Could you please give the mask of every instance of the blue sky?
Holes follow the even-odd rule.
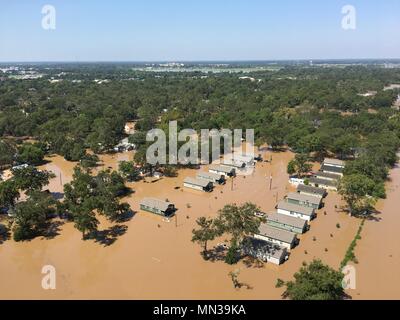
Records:
[[[0,61],[123,61],[254,60],[295,59],[372,58],[400,58],[400,0],[394,0],[202,0],[115,0],[111,1],[105,0],[0,0]],[[357,29],[345,30],[341,28],[342,6],[352,4],[357,10]],[[41,25],[42,17],[41,8],[47,4],[53,5],[56,10],[56,30],[44,30]]]

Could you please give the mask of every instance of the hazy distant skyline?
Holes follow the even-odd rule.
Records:
[[[189,61],[260,60],[373,59],[400,58],[400,0],[332,0],[328,1],[306,0],[301,1],[283,0],[278,1],[258,0],[204,1],[154,0],[141,1],[47,0],[0,0],[0,61]],[[343,15],[341,11],[346,4],[356,7],[356,30],[344,30],[341,25]],[[43,5],[52,5],[56,10],[56,30],[46,30],[42,28],[42,9]]]

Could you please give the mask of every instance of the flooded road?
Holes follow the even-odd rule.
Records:
[[[289,260],[280,267],[268,263],[261,267],[242,262],[232,267],[220,261],[204,261],[200,255],[201,247],[191,242],[191,232],[196,226],[195,219],[201,216],[214,217],[225,204],[234,203],[254,202],[264,211],[273,210],[277,202],[294,189],[288,182],[287,163],[295,156],[289,152],[276,153],[263,151],[264,160],[272,158],[272,163],[261,162],[257,164],[254,174],[235,178],[232,185],[230,180],[225,186],[218,186],[209,194],[182,188],[183,179],[188,176],[194,177],[199,170],[181,169],[177,178],[164,178],[154,183],[137,182],[128,184],[135,192],[124,200],[130,203],[136,213],[130,221],[125,223],[129,229],[110,246],[104,246],[91,240],[82,242],[80,232],[75,229],[72,223],[67,223],[60,227],[59,235],[52,239],[38,238],[28,242],[18,243],[10,240],[0,245],[0,298],[51,299],[260,299],[280,299],[283,290],[274,287],[278,278],[289,280],[305,261],[319,258],[337,269],[358,228],[359,221],[337,211],[341,203],[340,196],[331,191],[325,202],[325,207],[318,211],[318,218],[311,223],[311,230],[300,237],[300,245],[292,250]],[[176,217],[168,221],[156,215],[139,211],[139,201],[146,196],[167,199],[175,204],[178,209]],[[61,192],[60,175],[63,183],[68,182],[72,177],[73,164],[54,156],[45,168],[59,174],[51,181],[50,190]],[[359,242],[360,256],[360,265],[369,270],[371,252],[365,247],[367,253],[363,259],[362,246],[367,240],[374,244],[378,233],[374,228],[380,224],[371,222],[366,225],[363,239]],[[57,272],[57,290],[44,290],[41,286],[42,275],[41,270],[44,265],[53,265]],[[104,166],[116,168],[119,161],[131,159],[131,152],[112,156],[103,156]],[[237,269],[241,270],[237,279],[250,287],[238,290],[234,289],[228,273]],[[392,250],[393,260],[400,261],[400,257]],[[387,222],[399,225],[399,220],[394,219]],[[270,174],[273,178],[271,191],[269,185]],[[100,228],[107,228],[108,224],[102,223]],[[218,238],[210,247],[222,241]],[[364,275],[361,269],[360,277]]]

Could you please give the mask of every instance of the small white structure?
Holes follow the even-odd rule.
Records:
[[[233,153],[232,154],[228,154],[224,156],[223,160],[223,164],[225,165],[232,166],[236,168],[254,167],[255,165],[254,155],[250,155]]]
[[[213,183],[210,181],[202,179],[187,177],[184,181],[184,187],[190,188],[196,190],[208,192],[211,192],[213,189]]]
[[[197,178],[207,180],[212,182],[215,183],[221,184],[225,183],[225,177],[223,174],[219,174],[210,172],[201,172],[197,173]]]
[[[209,168],[209,172],[223,175],[226,177],[228,177],[235,176],[236,172],[234,168],[228,166],[218,165],[210,165]]]
[[[281,229],[276,228],[264,223],[262,223],[259,228],[258,233],[254,235],[254,238],[259,239],[273,243],[284,247],[289,251],[297,244],[297,234]]]
[[[278,203],[277,208],[277,213],[282,214],[294,217],[300,218],[307,221],[311,221],[315,216],[315,209],[314,209],[310,207],[306,207],[286,202],[287,201],[282,201]]]

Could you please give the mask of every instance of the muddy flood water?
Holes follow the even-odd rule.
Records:
[[[182,181],[187,176],[195,176],[197,171],[189,169],[180,170],[177,178],[164,178],[154,183],[137,182],[128,185],[135,191],[123,201],[129,202],[136,213],[128,222],[122,223],[128,228],[112,244],[106,245],[92,240],[82,241],[80,232],[75,229],[72,222],[59,226],[58,235],[51,239],[37,238],[31,241],[17,243],[10,239],[0,245],[0,299],[172,299],[280,299],[283,289],[274,288],[278,278],[289,280],[305,261],[319,258],[333,267],[338,267],[360,224],[360,220],[350,217],[339,210],[341,203],[340,196],[331,191],[325,201],[325,207],[318,211],[318,217],[311,224],[311,230],[300,237],[300,244],[292,251],[288,261],[279,267],[268,263],[261,266],[250,261],[243,261],[231,267],[222,261],[204,261],[200,255],[201,247],[191,242],[191,232],[196,226],[195,219],[201,216],[214,216],[225,204],[251,202],[256,203],[264,212],[273,210],[277,202],[294,189],[288,182],[287,164],[294,155],[289,152],[274,153],[264,150],[263,157],[269,160],[272,154],[272,163],[258,163],[253,175],[235,177],[232,190],[230,180],[225,186],[218,186],[209,194],[184,189]],[[400,168],[392,171],[392,181],[388,186],[388,199],[380,204],[379,222],[367,221],[356,251],[359,262],[357,266],[357,289],[347,291],[354,298],[399,298],[400,279],[398,275],[400,268],[399,240],[397,236],[400,220],[397,210],[399,203]],[[176,217],[168,221],[158,216],[139,210],[139,201],[146,196],[167,199],[175,204],[178,209]],[[74,164],[55,155],[43,168],[54,172],[56,176],[50,183],[49,189],[54,192],[63,192],[62,184],[71,180]],[[55,290],[44,290],[41,285],[42,277],[41,271],[44,264],[56,267],[57,279]],[[102,156],[104,167],[116,168],[119,161],[132,159],[132,153]],[[238,281],[247,285],[238,290],[234,289],[228,273],[239,269]],[[107,230],[111,225],[103,221],[99,229]],[[269,177],[273,175],[272,189],[269,188]],[[210,248],[223,240],[209,244]]]

